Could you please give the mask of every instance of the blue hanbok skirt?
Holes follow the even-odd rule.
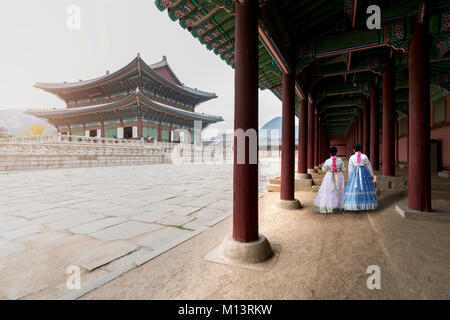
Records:
[[[367,168],[363,166],[359,167],[355,167],[350,174],[345,190],[344,209],[348,211],[356,211],[373,210],[377,208],[378,201],[376,191],[372,179],[371,175]]]

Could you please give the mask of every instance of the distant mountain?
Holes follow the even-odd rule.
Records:
[[[259,134],[261,138],[281,139],[282,122],[282,118],[280,117],[275,117],[262,126]],[[299,138],[298,137],[298,126],[295,126],[295,139]]]
[[[9,135],[18,136],[24,136],[23,131],[29,131],[29,127],[37,123],[43,123],[47,124],[47,131],[54,131],[55,129],[52,125],[47,123],[44,119],[40,119],[30,115],[25,114],[26,109],[0,109],[0,127],[5,127]]]

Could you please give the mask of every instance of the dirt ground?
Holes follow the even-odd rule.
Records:
[[[301,201],[303,209],[290,211],[278,209],[274,205],[280,193],[269,193],[260,199],[260,230],[280,252],[276,260],[269,269],[262,271],[219,264],[204,260],[205,255],[218,246],[225,237],[231,233],[232,217],[228,218],[208,230],[82,297],[82,299],[450,299],[450,222],[421,221],[405,219],[395,212],[394,205],[408,203],[405,194],[380,196],[379,208],[374,212],[319,215],[312,212],[313,202],[317,194],[309,191],[297,192],[295,197]],[[367,280],[370,275],[365,272],[370,265],[379,265],[381,273],[381,289],[367,289]],[[450,208],[450,201],[444,197],[433,197],[434,205],[443,208]]]

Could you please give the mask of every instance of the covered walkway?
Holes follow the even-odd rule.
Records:
[[[270,90],[282,100],[282,152],[280,186],[280,195],[276,202],[279,209],[288,208],[298,215],[305,199],[295,197],[295,172],[298,178],[307,179],[327,157],[329,146],[341,142],[339,153],[349,157],[354,143],[359,143],[376,171],[382,169],[381,176],[388,177],[395,176],[395,164],[400,162],[400,135],[406,135],[406,153],[409,179],[407,205],[408,210],[427,212],[432,211],[431,186],[431,159],[432,145],[430,128],[448,128],[449,119],[447,113],[450,63],[449,58],[450,5],[448,0],[374,1],[345,0],[319,1],[315,0],[295,1],[246,0],[226,1],[195,1],[186,6],[184,1],[168,0],[156,0],[155,4],[162,11],[167,9],[168,15],[235,70],[235,131],[258,132],[258,88]],[[243,163],[235,160],[233,188],[233,236],[224,241],[222,252],[229,259],[244,262],[262,262],[272,257],[270,244],[259,230],[258,215],[258,165],[247,156],[255,146],[249,141],[235,138],[235,159],[245,159]],[[442,138],[435,154],[438,170],[447,170],[448,139]],[[295,114],[299,118],[298,162],[295,166],[294,126]]]

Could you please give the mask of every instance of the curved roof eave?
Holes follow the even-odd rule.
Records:
[[[175,114],[182,117],[184,116],[191,119],[196,120],[200,120],[210,122],[216,122],[223,121],[223,118],[219,116],[208,115],[190,111],[184,110],[157,102],[150,99],[143,94],[139,93],[139,97],[143,103],[149,106],[154,109],[160,109],[157,111],[170,113]]]
[[[119,108],[124,108],[132,106],[134,104],[141,103],[155,110],[177,116],[194,120],[199,120],[211,123],[223,121],[222,117],[215,116],[193,112],[165,105],[148,98],[140,92],[129,96],[119,101],[100,105],[86,107],[69,109],[53,110],[27,110],[26,113],[32,115],[43,118],[49,119],[67,116],[73,116],[87,114],[94,112],[105,112]]]
[[[63,89],[80,90],[86,88],[84,87],[89,87],[93,86],[98,85],[106,81],[111,80],[122,74],[126,71],[130,71],[136,67],[137,67],[137,62],[140,56],[138,56],[125,66],[118,70],[112,73],[106,74],[102,76],[93,79],[87,80],[82,80],[77,82],[57,83],[41,83],[37,82],[34,87],[48,91],[52,92],[56,92],[59,90]]]

